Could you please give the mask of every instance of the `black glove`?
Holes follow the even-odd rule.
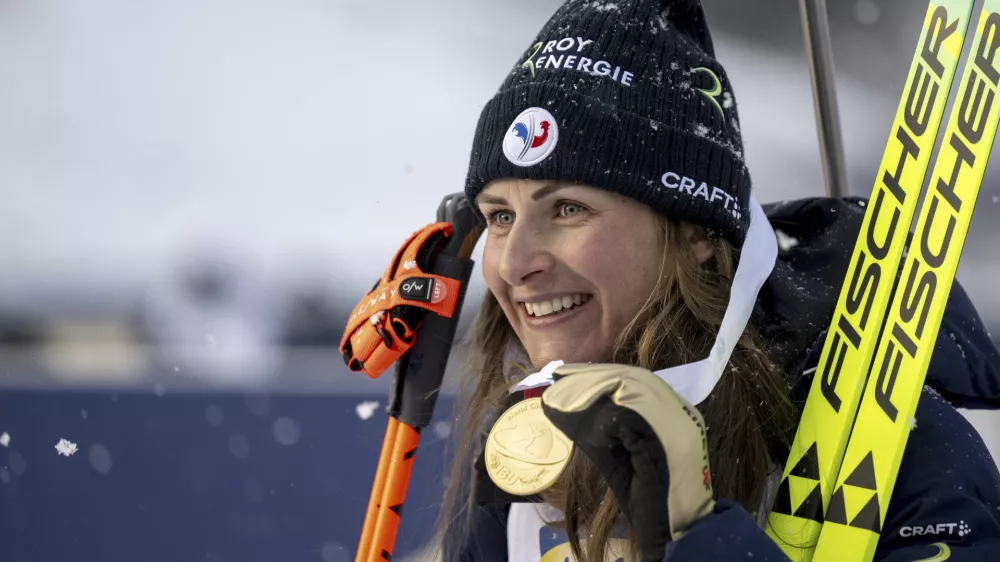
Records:
[[[665,555],[668,542],[679,539],[695,522],[714,510],[705,426],[701,414],[666,383],[649,370],[616,364],[570,364],[555,369],[556,382],[542,394],[544,415],[558,428],[593,462],[613,492],[636,537],[643,561],[660,562]]]

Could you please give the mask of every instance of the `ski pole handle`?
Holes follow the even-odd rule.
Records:
[[[460,281],[460,288],[456,306],[451,318],[429,313],[415,333],[413,346],[396,363],[388,409],[389,419],[355,560],[359,562],[373,562],[391,560],[422,429],[430,423],[444,376],[467,287],[474,264],[469,258],[485,226],[468,200],[461,193],[446,196],[438,208],[437,221],[452,223],[452,234],[434,259],[432,274]]]

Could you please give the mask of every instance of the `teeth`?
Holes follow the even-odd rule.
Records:
[[[581,294],[569,295],[552,299],[553,300],[537,303],[524,303],[524,307],[528,314],[536,317],[548,315],[570,309],[589,300],[589,296]]]

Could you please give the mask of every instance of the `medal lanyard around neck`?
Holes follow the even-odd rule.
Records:
[[[748,324],[761,288],[772,272],[777,258],[777,239],[762,208],[755,198],[750,198],[751,222],[731,287],[730,299],[715,342],[708,356],[702,360],[653,372],[693,405],[697,405],[708,397],[720,379],[736,345]],[[511,392],[515,392],[554,384],[553,373],[564,361],[552,361],[538,372],[527,377],[513,387]]]

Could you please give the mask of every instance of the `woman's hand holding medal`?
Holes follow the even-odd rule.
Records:
[[[704,422],[700,413],[662,380],[647,369],[615,364],[568,364],[555,369],[555,382],[539,397],[522,401],[505,412],[491,431],[486,448],[488,470],[493,481],[505,491],[524,496],[542,491],[556,480],[570,458],[570,447],[578,447],[599,470],[614,494],[637,539],[644,560],[662,560],[668,542],[679,539],[695,522],[715,509]]]

